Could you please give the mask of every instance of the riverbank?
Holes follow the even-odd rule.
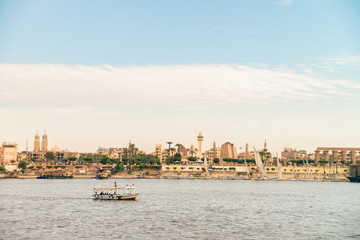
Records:
[[[180,174],[168,173],[157,174],[145,176],[141,176],[141,172],[136,172],[131,174],[123,173],[119,174],[115,174],[110,177],[112,179],[180,179],[192,179],[223,180],[251,180],[274,181],[308,181],[331,182],[349,182],[345,175],[341,175],[336,177],[332,175],[320,175],[310,178],[307,176],[300,176],[294,177],[290,174],[283,174],[282,179],[278,179],[277,175],[272,175],[270,174],[268,178],[264,178],[259,175],[254,174],[249,178],[243,175],[239,175],[219,173],[211,173],[208,177],[204,174],[196,174],[184,173]],[[7,173],[9,174],[0,174],[0,179],[36,179],[38,175],[29,175],[13,174]],[[93,174],[75,174],[73,179],[93,179],[97,176]]]

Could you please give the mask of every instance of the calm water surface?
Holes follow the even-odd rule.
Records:
[[[112,187],[114,180],[77,179],[67,180],[9,179],[11,180],[0,180],[0,239],[199,239],[360,239],[360,184],[352,183],[306,182],[237,181],[231,180],[157,180],[153,179],[117,180],[118,185],[134,184],[141,193],[136,201],[97,201],[91,199],[93,186]]]

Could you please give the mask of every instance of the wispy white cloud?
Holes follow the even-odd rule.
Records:
[[[111,105],[115,106],[139,104],[143,105],[166,106],[170,105],[182,107],[220,105],[265,104],[277,102],[291,101],[295,99],[308,101],[327,98],[346,97],[353,95],[351,89],[346,87],[352,84],[344,82],[341,86],[337,82],[319,78],[309,74],[300,74],[285,68],[279,68],[275,70],[266,68],[258,68],[241,65],[176,65],[154,66],[119,66],[103,65],[95,66],[73,65],[25,64],[20,65],[12,64],[0,64],[0,107],[14,106],[43,107],[85,106],[94,105]]]
[[[351,55],[351,56],[333,57],[323,57],[319,59],[329,64],[341,64],[339,65],[347,64],[356,64],[360,63],[360,55]]]
[[[312,64],[312,66],[316,67],[326,72],[330,72],[334,73],[337,72],[342,72],[346,70],[355,71],[357,72],[360,71],[360,55],[352,55],[348,56],[330,57],[323,57],[319,58],[320,62]]]

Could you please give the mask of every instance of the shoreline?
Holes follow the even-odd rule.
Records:
[[[207,178],[204,176],[195,176],[197,177],[191,176],[173,175],[155,176],[151,176],[141,177],[134,175],[113,175],[107,179],[154,179],[177,180],[237,180],[260,181],[288,181],[311,182],[351,182],[347,178],[331,179],[321,178],[323,179],[319,179],[297,178],[293,179],[289,178],[278,179],[274,178],[270,178],[266,179],[258,177],[246,178],[226,176],[218,177],[211,177]],[[3,179],[37,179],[37,175],[27,175],[14,176],[16,175],[5,176],[5,174],[0,175],[0,180]],[[96,179],[96,175],[74,175],[73,179]],[[52,180],[51,178],[47,180]]]

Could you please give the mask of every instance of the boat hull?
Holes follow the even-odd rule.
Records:
[[[350,181],[351,182],[360,182],[360,177],[347,177]]]
[[[136,194],[119,195],[101,195],[97,194],[93,195],[93,199],[98,200],[136,200],[138,193]]]

